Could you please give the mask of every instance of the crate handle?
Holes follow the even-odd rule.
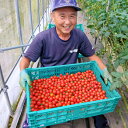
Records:
[[[26,93],[26,96],[29,97],[30,95],[29,89],[29,85],[26,81],[26,91],[25,89]],[[27,98],[27,105],[28,103],[27,112],[31,111],[30,110],[30,100],[31,99]]]

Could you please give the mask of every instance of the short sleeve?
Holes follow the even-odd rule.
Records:
[[[36,62],[36,60],[40,57],[43,47],[42,33],[39,33],[34,39],[32,42],[24,55],[26,57],[30,59],[31,61]]]
[[[81,37],[81,39],[80,43],[81,41],[79,49],[79,53],[83,54],[85,57],[89,57],[95,54],[95,51],[91,44],[89,40],[85,34],[86,33],[82,33],[80,39]]]

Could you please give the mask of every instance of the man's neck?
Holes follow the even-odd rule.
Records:
[[[64,40],[68,40],[70,38],[71,34],[70,33],[68,34],[60,33],[56,28],[57,35],[58,35],[60,39]]]

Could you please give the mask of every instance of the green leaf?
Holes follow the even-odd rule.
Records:
[[[123,59],[121,61],[120,59],[120,64],[123,64],[127,61]]]
[[[124,25],[122,27],[121,25],[121,30],[127,32],[128,32],[128,27]]]
[[[111,32],[106,32],[105,35],[105,37],[109,37],[110,33]]]
[[[95,0],[98,2],[103,1],[101,0]]]
[[[124,84],[128,86],[128,81],[127,79],[124,83]]]
[[[84,19],[86,20],[90,19],[86,16],[84,16]]]
[[[105,21],[104,19],[103,21],[99,21],[98,24],[98,25],[102,25]]]
[[[94,28],[94,25],[90,25],[92,24],[86,26],[89,28]]]
[[[125,71],[124,74],[126,79],[128,80],[128,71]]]
[[[110,87],[110,90],[113,90],[117,88],[121,88],[123,84],[122,85],[121,81],[116,81],[115,83],[114,81]]]
[[[111,72],[112,76],[116,77],[117,78],[121,78],[122,77],[122,73],[118,72]]]
[[[107,31],[108,29],[108,27],[104,27],[100,29],[102,30],[100,31]]]
[[[122,59],[121,58],[128,55],[128,48],[126,47],[123,51],[122,50],[118,56],[118,59]]]
[[[117,25],[115,24],[109,24],[110,27],[113,28]]]
[[[118,60],[117,59],[114,63],[114,67],[116,68],[120,65],[120,61]]]
[[[128,15],[125,9],[124,11],[120,13],[124,18],[126,16],[127,18]]]
[[[128,76],[128,71],[124,71],[124,75]]]
[[[102,13],[98,16],[101,17],[102,17],[106,15],[106,13]]]
[[[126,40],[127,36],[123,34],[115,34],[115,37],[121,38],[125,38]]]
[[[91,29],[90,32],[90,33],[94,34],[96,32],[95,29]]]
[[[123,59],[128,60],[128,55],[121,57]]]

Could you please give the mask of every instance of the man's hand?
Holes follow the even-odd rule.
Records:
[[[112,77],[109,73],[107,69],[108,68],[106,68],[102,70],[103,72],[103,77],[106,85],[107,83],[108,85],[108,79],[112,84]]]
[[[25,85],[26,81],[30,86],[31,82],[30,78],[26,70],[24,68],[20,73],[20,79],[19,83],[21,87],[25,90]]]

